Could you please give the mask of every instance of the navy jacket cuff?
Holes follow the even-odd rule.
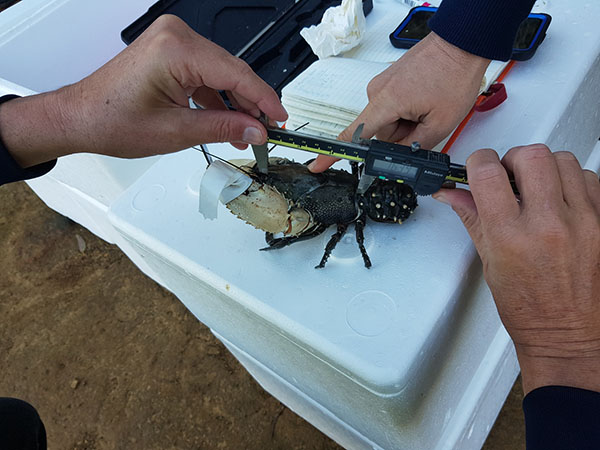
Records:
[[[534,390],[527,394],[523,401],[526,429],[526,446],[528,450],[576,449],[581,450],[600,449],[600,393],[579,388],[560,386],[545,386]]]
[[[536,0],[444,0],[436,13],[429,22],[430,28],[446,41],[470,53],[489,59],[506,61],[510,59],[517,31],[522,21],[526,19]]]

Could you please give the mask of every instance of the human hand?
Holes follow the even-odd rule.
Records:
[[[600,182],[596,173],[582,170],[574,156],[567,152],[551,153],[545,145],[538,144],[511,149],[501,161],[493,150],[478,150],[467,160],[467,170],[471,191],[443,189],[433,197],[451,205],[463,222],[474,242],[483,264],[485,278],[494,297],[501,319],[514,342],[521,367],[525,394],[540,386],[561,385],[600,391]],[[520,202],[516,199],[509,184],[507,171],[513,174],[520,192]]]
[[[258,144],[266,142],[266,130],[257,119],[261,111],[274,120],[285,120],[287,115],[274,91],[250,69],[246,63],[196,33],[176,16],[161,16],[136,41],[93,74],[79,82],[50,93],[10,101],[0,107],[0,122],[3,140],[11,153],[23,168],[75,152],[88,152],[128,158],[173,152],[198,144],[213,142],[231,142],[239,148],[245,148],[247,144]],[[239,112],[227,110],[217,90],[225,90]],[[189,96],[205,110],[189,109]]]
[[[400,59],[370,82],[367,88],[369,102],[367,106],[351,125],[339,135],[339,139],[349,141],[359,124],[365,123],[361,137],[367,139],[375,136],[380,140],[408,145],[417,140],[423,148],[431,149],[449,135],[468,113],[474,104],[480,89],[482,80],[490,60],[466,52],[444,40],[432,31],[428,36],[404,54]],[[310,168],[315,172],[322,172],[338,159],[320,155]]]

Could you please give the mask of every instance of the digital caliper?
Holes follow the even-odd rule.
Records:
[[[306,151],[364,163],[364,170],[359,182],[358,193],[364,193],[375,179],[393,180],[411,186],[418,195],[430,195],[438,191],[445,182],[468,184],[466,166],[451,163],[449,155],[429,150],[421,149],[418,143],[408,146],[375,140],[365,140],[360,138],[363,127],[362,123],[357,129],[351,143],[278,128],[267,127],[268,143],[294,148]],[[266,145],[253,147],[259,170],[266,173],[268,162],[268,151]],[[516,188],[511,180],[515,193]]]

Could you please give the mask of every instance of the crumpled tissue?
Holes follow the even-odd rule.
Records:
[[[199,191],[199,212],[203,215],[205,219],[216,219],[219,199],[224,205],[245,192],[252,183],[252,179],[233,167],[221,161],[215,160],[207,169],[202,179]]]
[[[365,33],[366,27],[366,20],[364,14],[362,0],[343,0],[340,6],[330,8],[325,11],[321,23],[318,25],[305,28],[300,31],[301,35],[311,47],[314,53],[321,59],[340,54],[353,48],[360,43]]]

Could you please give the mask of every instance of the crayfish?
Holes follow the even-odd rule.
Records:
[[[363,195],[357,194],[359,166],[353,162],[352,173],[338,169],[329,169],[321,173],[311,173],[306,165],[283,158],[270,157],[267,176],[259,172],[253,160],[238,168],[252,178],[252,183],[246,191],[226,205],[230,211],[253,226],[266,232],[267,247],[260,250],[279,249],[296,242],[316,237],[332,225],[337,225],[337,230],[327,244],[321,262],[314,268],[323,268],[332,252],[345,233],[349,224],[354,223],[357,242],[366,268],[370,268],[372,264],[364,246],[364,229],[367,216],[375,221],[400,224],[410,216],[417,206],[417,199],[413,189],[405,184],[377,179]]]

